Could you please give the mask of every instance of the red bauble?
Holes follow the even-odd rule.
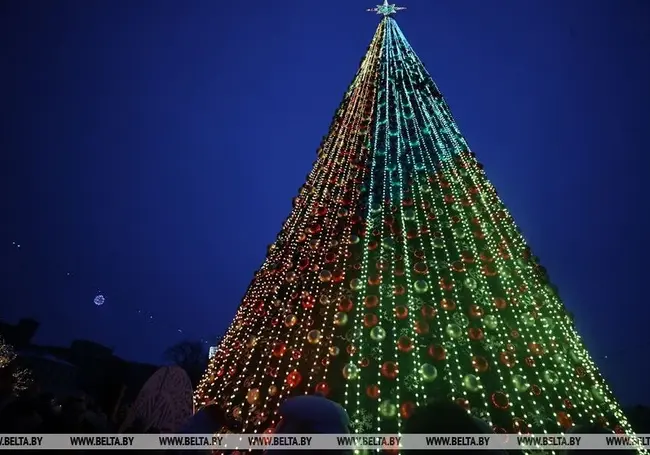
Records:
[[[283,356],[286,351],[286,344],[282,342],[277,342],[277,341],[273,344],[272,351],[272,355],[279,358]]]
[[[468,330],[470,339],[475,340],[479,340],[483,339],[484,335],[484,334],[481,328],[477,328],[473,327]]]
[[[510,368],[514,366],[516,362],[515,357],[514,355],[508,352],[502,352],[500,355],[500,361],[506,366]]]
[[[328,384],[325,382],[321,382],[317,384],[315,388],[315,392],[324,396],[328,396],[330,392],[330,388]]]
[[[491,396],[491,400],[493,405],[497,408],[503,410],[508,409],[510,405],[509,401],[505,393],[500,391],[498,392],[494,392]]]
[[[297,370],[294,370],[287,376],[286,381],[287,385],[291,388],[294,388],[298,386],[302,380],[302,376],[301,375]]]
[[[400,305],[395,307],[395,314],[396,318],[401,320],[405,319],[408,315],[408,308],[402,305]]]
[[[507,307],[507,303],[505,299],[497,297],[496,299],[495,297],[494,303],[496,308],[502,310],[500,309],[504,309]]]
[[[381,373],[384,377],[388,379],[393,380],[397,377],[398,373],[398,368],[395,362],[389,361],[382,363],[381,369]]]
[[[378,317],[377,315],[372,313],[367,313],[369,314],[364,315],[364,326],[368,328],[372,328],[378,324]]]
[[[440,303],[442,308],[447,311],[452,311],[456,309],[456,304],[454,300],[449,298],[443,298]]]
[[[562,411],[557,411],[556,416],[558,422],[564,429],[568,429],[572,427],[573,423],[571,418],[566,412]]]
[[[339,311],[345,312],[349,312],[353,307],[353,303],[351,299],[347,298],[343,298],[339,303],[338,307]]]
[[[403,419],[407,419],[411,417],[416,407],[415,404],[409,401],[410,402],[405,402],[400,405],[400,415]]]
[[[397,346],[400,351],[404,353],[406,353],[410,352],[413,348],[412,342],[411,341],[409,337],[405,336],[401,336],[398,340],[397,342]]]
[[[428,347],[427,351],[428,355],[435,359],[436,360],[445,360],[446,356],[446,352],[443,346],[433,344]]]
[[[433,319],[436,315],[437,312],[436,309],[429,305],[423,305],[421,309],[421,313],[424,318],[429,319]]]
[[[377,399],[380,395],[380,390],[378,386],[373,384],[366,387],[366,394],[369,398],[373,399]]]
[[[427,322],[423,321],[416,321],[414,325],[414,329],[417,334],[421,335],[425,335],[429,333],[429,325]]]
[[[489,364],[487,360],[483,357],[479,356],[473,356],[472,361],[472,365],[476,371],[481,373],[486,372],[489,368]]]
[[[378,306],[379,298],[375,295],[369,295],[365,297],[364,301],[364,305],[368,308],[374,308]]]

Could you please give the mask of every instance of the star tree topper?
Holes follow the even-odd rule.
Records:
[[[383,5],[378,5],[374,8],[366,10],[369,12],[375,12],[384,16],[389,16],[394,14],[401,10],[405,10],[405,7],[399,7],[394,4],[388,4],[388,0],[384,0]]]

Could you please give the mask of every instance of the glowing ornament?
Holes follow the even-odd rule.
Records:
[[[385,400],[383,401],[382,401],[379,407],[379,412],[382,417],[387,418],[391,418],[396,416],[397,412],[397,406],[389,400]]]
[[[307,339],[310,344],[317,344],[321,341],[322,335],[320,331],[315,329],[310,331],[309,331],[307,335]]]
[[[105,302],[105,298],[102,294],[98,294],[100,295],[95,296],[94,300],[94,304],[98,306],[100,306],[104,304]]]
[[[436,367],[430,364],[426,363],[421,365],[419,372],[421,377],[424,382],[434,382],[437,377],[438,373]]]
[[[494,315],[489,314],[484,317],[483,321],[484,325],[487,329],[493,330],[497,328],[498,324],[498,320],[496,316]]]
[[[349,283],[350,289],[357,291],[361,289],[362,289],[363,285],[362,281],[356,278],[353,279],[349,281],[351,282]]]
[[[329,354],[334,357],[339,355],[340,352],[340,348],[336,346],[330,346],[329,349]]]
[[[294,388],[298,386],[302,380],[302,375],[296,370],[294,370],[287,376],[286,381],[287,385],[291,388]]]
[[[325,382],[321,382],[317,384],[315,388],[315,392],[324,396],[325,396],[329,395],[330,389],[329,385]]]
[[[472,361],[472,365],[477,372],[482,373],[488,371],[489,367],[489,363],[488,362],[484,357],[480,356],[473,356]]]
[[[472,374],[468,374],[463,377],[463,385],[468,391],[472,392],[476,392],[482,389],[482,386],[479,378],[475,375]]]
[[[337,312],[334,316],[334,325],[338,326],[342,326],[346,325],[348,321],[348,317],[346,313],[344,312]]]
[[[530,388],[530,384],[526,381],[524,377],[520,375],[513,375],[512,379],[512,383],[516,391],[521,393],[525,392]]]
[[[386,335],[386,331],[380,326],[376,326],[371,329],[370,334],[371,338],[375,341],[382,341],[385,339]]]
[[[273,397],[274,396],[278,393],[278,387],[274,385],[270,385],[272,386],[269,386],[268,391],[269,396]]]
[[[331,271],[327,270],[322,270],[319,275],[319,278],[321,282],[327,282],[331,281],[332,277],[332,275]]]
[[[246,397],[246,401],[250,404],[254,404],[259,400],[260,394],[259,389],[255,388],[250,390],[249,390]]]
[[[356,364],[352,363],[348,363],[343,367],[342,372],[343,377],[347,380],[356,380],[359,376],[359,368]]]
[[[543,374],[544,380],[548,383],[552,385],[556,385],[559,382],[560,378],[558,374],[555,371],[551,370],[546,370]]]
[[[380,390],[378,386],[374,384],[367,386],[366,390],[366,394],[369,398],[373,399],[377,399],[380,395]]]
[[[446,330],[447,335],[453,339],[457,339],[461,337],[463,332],[460,326],[457,325],[452,323],[447,325]]]
[[[381,375],[388,379],[393,380],[397,377],[398,373],[398,367],[396,363],[391,361],[387,361],[382,364],[381,369]]]
[[[422,280],[416,280],[414,284],[414,289],[416,293],[421,293],[419,294],[425,293],[428,291],[429,287],[428,283],[426,281]]]

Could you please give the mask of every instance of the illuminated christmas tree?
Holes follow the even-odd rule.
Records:
[[[197,407],[216,401],[248,432],[260,432],[274,427],[278,403],[290,396],[321,392],[347,408],[357,432],[398,432],[415,407],[437,398],[454,400],[501,432],[561,432],[578,423],[599,423],[619,431],[632,432],[624,415],[587,352],[555,290],[458,129],[448,105],[392,16],[399,8],[385,3],[372,10],[384,17],[318,151],[316,163],[294,201],[294,207],[247,292],[195,395]]]

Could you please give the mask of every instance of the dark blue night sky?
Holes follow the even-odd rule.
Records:
[[[311,167],[318,146],[380,20],[365,11],[374,1],[348,0],[312,1],[118,0],[4,0],[0,5],[0,86],[2,167],[0,240],[2,288],[0,316],[12,322],[29,315],[42,323],[35,342],[62,345],[83,337],[111,346],[126,359],[159,362],[165,347],[184,339],[213,339],[225,330],[246,288],[291,208],[291,201]],[[445,95],[464,134],[577,319],[579,330],[624,404],[650,403],[647,385],[650,309],[648,298],[648,200],[644,183],[650,169],[647,138],[650,128],[650,2],[645,0],[411,0],[396,20]],[[92,304],[99,290],[107,297],[103,307]]]

